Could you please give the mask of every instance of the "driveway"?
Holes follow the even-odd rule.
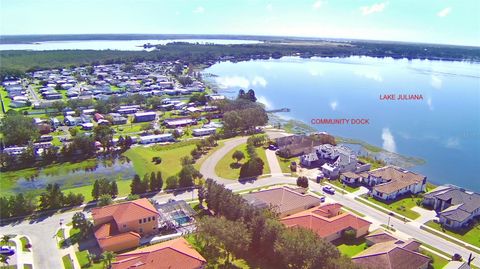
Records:
[[[270,171],[272,176],[279,175],[283,175],[282,171],[277,158],[276,155],[275,151],[267,149],[266,152],[266,156],[268,164],[270,168]]]
[[[436,216],[436,212],[433,210],[429,210],[416,206],[412,208],[412,210],[420,214],[420,217],[415,220],[415,222],[417,222],[421,224],[425,224],[424,223],[434,219]]]

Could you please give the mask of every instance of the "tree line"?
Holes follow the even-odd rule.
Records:
[[[239,195],[234,193],[211,179],[207,179],[205,187],[199,193],[199,199],[205,200],[209,210],[215,216],[205,216],[199,220],[196,238],[203,247],[204,253],[207,258],[223,257],[230,262],[234,257],[244,258],[252,265],[262,268],[300,268],[304,269],[315,268],[341,269],[357,268],[347,256],[342,256],[335,246],[316,235],[313,231],[303,228],[286,228],[279,222],[278,217],[272,210],[256,208],[250,205]]]
[[[0,60],[1,64],[0,69],[0,79],[10,76],[20,76],[27,71],[93,65],[142,62],[147,61],[181,61],[188,64],[210,64],[227,58],[234,61],[241,61],[255,59],[279,58],[286,56],[299,55],[303,57],[347,57],[355,55],[364,55],[374,57],[381,57],[429,59],[434,60],[439,59],[463,61],[480,61],[479,47],[456,46],[423,44],[405,44],[382,42],[351,41],[346,45],[337,43],[326,46],[322,43],[316,44],[310,41],[300,46],[288,42],[272,42],[256,44],[232,44],[228,45],[210,44],[194,44],[183,42],[177,42],[164,45],[157,45],[158,49],[150,52],[143,51],[81,50],[33,51],[0,51]]]

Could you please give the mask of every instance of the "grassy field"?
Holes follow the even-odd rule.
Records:
[[[339,250],[341,253],[349,257],[352,257],[356,255],[367,248],[366,240],[363,238],[357,239],[351,242],[348,242],[340,238],[332,242]]]
[[[70,255],[66,254],[68,255],[63,256],[62,259],[64,265],[64,269],[72,269],[74,268],[72,263]]]
[[[290,166],[291,162],[295,161],[297,164],[298,166],[299,161],[299,157],[285,158],[281,157],[277,155],[276,156],[280,166],[283,173],[292,173]]]
[[[93,186],[94,185],[83,185],[85,186],[69,188],[63,190],[65,194],[71,192],[75,193],[81,193],[85,198],[84,202],[88,202],[94,200],[91,194]],[[116,180],[117,185],[118,189],[118,193],[117,197],[127,196],[131,192],[130,183],[131,185],[131,180],[127,179],[122,179],[124,180]]]
[[[85,251],[77,251],[75,254],[78,261],[82,269],[103,269],[104,267],[103,263],[102,262],[89,264],[89,260],[88,257],[89,251],[87,250],[83,250]]]
[[[248,158],[247,149],[246,143],[238,146],[234,148],[229,152],[219,161],[215,167],[215,171],[217,175],[223,178],[230,179],[238,179],[240,175],[240,168],[242,164],[246,162]],[[257,154],[262,160],[264,164],[263,174],[270,174],[270,168],[267,161],[265,151],[262,146],[255,149]],[[238,150],[242,151],[246,158],[237,163],[232,157],[233,153]]]
[[[420,214],[410,209],[417,205],[416,202],[422,200],[422,198],[414,198],[408,197],[391,202],[387,203],[377,200],[375,198],[364,195],[362,197],[375,204],[387,209],[395,212],[401,215],[414,220],[415,219],[421,216],[420,215]]]
[[[225,141],[228,141],[226,140],[221,140],[216,143],[219,144],[215,147],[211,149],[210,149],[208,153],[203,155],[196,161],[194,165],[195,169],[200,170],[200,168],[205,160],[209,158],[215,151],[224,146]]]
[[[475,226],[468,230],[460,230],[457,232],[452,231],[448,229],[442,229],[441,225],[432,221],[428,221],[425,225],[429,227],[439,231],[441,233],[448,235],[475,246],[480,247],[480,224],[475,225]]]
[[[195,148],[195,144],[191,143],[185,143],[181,145],[178,142],[178,147],[161,146],[145,147],[138,146],[130,149],[123,154],[131,160],[135,171],[141,177],[147,173],[150,174],[153,170],[154,172],[161,171],[163,176],[164,180],[170,176],[177,174],[181,169],[181,164],[180,159],[185,156],[190,156],[190,152]],[[151,161],[153,157],[161,157],[162,162],[158,165]]]

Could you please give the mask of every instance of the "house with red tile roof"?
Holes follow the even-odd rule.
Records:
[[[255,192],[243,195],[243,198],[251,205],[260,208],[264,208],[271,207],[281,217],[287,216],[316,206],[320,205],[321,201],[318,197],[308,194],[304,194],[304,188],[295,189],[283,186],[284,187],[279,187]]]
[[[355,231],[356,235],[356,239],[367,234],[371,223],[350,213],[344,212],[341,211],[341,205],[337,203],[332,204],[328,204],[316,207],[310,209],[281,219],[281,222],[288,227],[304,227],[312,230],[319,236],[330,242],[341,237],[344,231],[351,229]]]
[[[184,238],[180,237],[180,238],[175,239],[125,253],[117,255],[115,260],[112,264],[112,269],[201,269],[205,267],[207,262]]]
[[[430,258],[418,252],[420,244],[414,240],[403,241],[394,239],[383,242],[377,243],[351,258],[353,262],[367,268],[378,268],[401,269],[427,269],[430,261]]]
[[[123,203],[110,205],[92,209],[92,216],[94,221],[95,237],[100,247],[104,251],[112,251],[116,252],[132,248],[139,246],[141,237],[151,235],[157,233],[158,229],[158,210],[145,198]]]

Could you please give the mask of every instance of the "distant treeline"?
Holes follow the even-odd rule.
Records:
[[[6,75],[20,75],[27,71],[56,68],[61,68],[78,66],[148,61],[173,61],[180,60],[186,63],[195,64],[211,64],[222,60],[241,61],[253,59],[264,59],[295,55],[306,58],[313,57],[348,57],[354,55],[362,55],[374,57],[390,57],[397,58],[443,60],[456,61],[480,61],[480,47],[468,47],[398,43],[374,43],[362,42],[340,43],[323,43],[290,41],[288,42],[271,42],[255,44],[218,45],[210,44],[193,44],[182,42],[178,42],[165,45],[158,45],[156,50],[150,52],[144,51],[85,50],[30,51],[0,51],[0,77],[2,78]]]
[[[103,40],[157,40],[180,39],[213,39],[236,40],[258,40],[262,41],[279,40],[322,40],[319,38],[298,38],[292,37],[270,36],[248,35],[225,35],[203,34],[66,34],[62,35],[4,35],[0,37],[0,44],[14,44],[29,43],[51,41],[80,41]]]

